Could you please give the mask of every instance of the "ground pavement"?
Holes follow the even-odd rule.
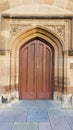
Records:
[[[12,104],[10,108],[4,109],[0,109],[0,130],[73,130],[73,110],[71,109],[63,109],[61,108],[62,106],[61,102],[50,100],[20,100],[22,101],[17,101],[17,103]]]

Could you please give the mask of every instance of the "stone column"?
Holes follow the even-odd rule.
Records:
[[[72,19],[72,50],[73,48],[73,17]]]

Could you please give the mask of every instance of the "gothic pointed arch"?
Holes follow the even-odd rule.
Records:
[[[11,42],[11,46],[10,48],[12,52],[11,59],[14,59],[14,62],[11,63],[11,68],[14,67],[15,69],[15,82],[17,83],[15,83],[18,89],[19,83],[19,61],[20,63],[19,59],[19,55],[20,49],[21,47],[26,45],[29,41],[33,41],[33,39],[42,39],[40,40],[45,42],[43,43],[47,43],[47,46],[48,44],[50,48],[53,48],[54,52],[54,59],[53,68],[54,86],[52,90],[53,92],[53,99],[54,97],[55,92],[57,93],[57,97],[59,93],[62,93],[63,87],[63,77],[62,79],[63,75],[63,56],[62,52],[64,48],[62,39],[50,30],[45,27],[39,26],[35,26],[30,28],[29,27],[25,30],[20,32],[20,33],[15,36]],[[11,76],[12,78],[12,73]]]
[[[56,33],[44,26],[38,25],[34,25],[36,26],[28,27],[24,30],[20,32],[17,34],[16,35],[11,41],[11,44],[10,49],[13,50],[11,49],[15,50],[20,47],[23,43],[23,41],[26,42],[31,39],[38,36],[39,37],[43,38],[44,39],[49,40],[49,39],[53,41],[54,41],[55,44],[59,47],[63,49],[64,48],[63,41]]]

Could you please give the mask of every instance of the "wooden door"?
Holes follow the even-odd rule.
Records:
[[[48,45],[43,42],[39,40],[34,40],[28,43],[29,44],[24,45],[20,48],[19,57],[19,95],[20,99],[50,99],[52,98],[53,86],[53,50]]]

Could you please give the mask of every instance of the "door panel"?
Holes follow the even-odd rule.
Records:
[[[36,80],[35,75],[35,62],[36,64],[35,59],[35,43],[33,42],[34,43],[30,43],[30,45],[27,45],[21,48],[20,51],[20,68],[19,66],[20,70],[19,73],[20,77],[19,75],[20,79],[19,88],[20,94],[19,95],[21,99],[30,99],[28,98],[32,99],[36,98],[36,89],[35,85],[36,81],[34,80]]]
[[[40,41],[38,41],[38,47],[39,45],[38,50],[38,58],[39,56],[38,61],[38,65],[39,67],[37,71],[37,98],[40,99],[47,99],[51,98],[51,91],[52,85],[51,87],[52,77],[51,78],[52,71],[52,67],[51,69],[52,63],[52,50],[46,45],[44,45],[44,43]]]
[[[20,48],[19,57],[20,55],[19,60],[20,58],[19,63],[20,61],[19,68],[19,95],[20,99],[51,99],[52,97],[52,90],[53,84],[52,86],[53,75],[53,71],[52,73],[53,67],[53,51],[48,45],[43,42],[39,40],[34,40],[32,41],[24,46],[23,46]]]

